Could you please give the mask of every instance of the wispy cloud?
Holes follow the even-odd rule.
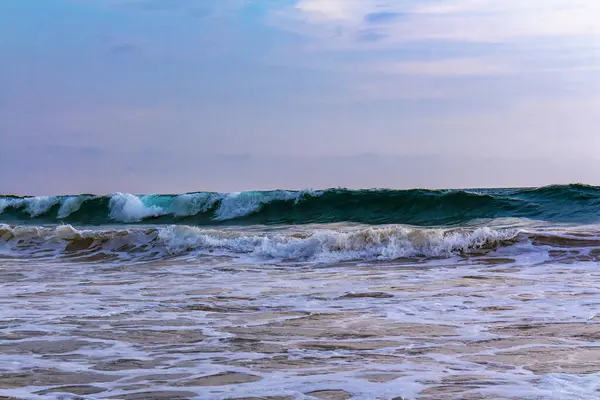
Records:
[[[390,43],[395,43],[419,40],[434,39],[488,42],[506,41],[521,38],[592,35],[600,35],[600,28],[597,22],[597,17],[600,12],[600,3],[587,0],[573,0],[568,2],[553,0],[529,0],[525,2],[518,0],[437,0],[425,2],[382,0],[365,0],[357,1],[335,0],[301,0],[287,12],[288,16],[304,22],[305,33],[320,35],[324,26],[343,30],[350,39],[358,32],[375,23],[387,23],[386,34]]]
[[[106,51],[109,55],[120,56],[131,55],[139,53],[144,49],[146,43],[139,39],[133,37],[127,36],[120,36],[107,34],[101,37],[102,42],[105,47]]]
[[[600,11],[600,3],[587,0],[574,0],[567,2],[560,0],[439,0],[421,1],[395,0],[300,0],[293,5],[277,11],[274,15],[278,27],[290,30],[308,40],[308,51],[317,58],[325,53],[337,58],[336,67],[340,72],[353,72],[362,74],[360,84],[364,87],[381,88],[380,93],[389,93],[379,82],[387,78],[387,86],[397,86],[394,80],[412,76],[449,78],[527,76],[536,79],[535,73],[555,73],[557,82],[562,80],[558,74],[599,69],[600,61],[583,57],[590,52],[590,47],[600,48],[600,24],[596,23]],[[479,52],[467,52],[468,48],[478,48]],[[570,54],[561,59],[557,54]],[[552,52],[554,59],[547,58]],[[343,54],[354,55],[344,58]]]
[[[385,39],[386,35],[383,34],[373,30],[366,30],[359,32],[357,35],[357,40],[361,42],[379,42]]]
[[[396,75],[447,76],[445,77],[458,76],[498,76],[516,74],[520,70],[502,61],[498,61],[482,58],[458,58],[456,59],[447,59],[427,61],[399,61],[377,62],[366,63],[361,66],[366,71],[376,73]]]
[[[384,11],[382,12],[373,12],[366,15],[364,19],[367,23],[375,24],[379,24],[393,22],[402,15],[397,12],[392,12]]]

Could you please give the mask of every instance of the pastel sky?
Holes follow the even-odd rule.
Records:
[[[36,0],[1,0],[0,7],[0,193],[31,194],[133,192],[233,191],[253,189],[323,187],[464,187],[527,186],[574,182],[600,184],[600,0]]]

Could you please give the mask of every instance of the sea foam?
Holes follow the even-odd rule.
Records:
[[[85,201],[93,198],[93,196],[70,196],[65,198],[61,201],[61,205],[59,209],[57,214],[57,218],[61,219],[67,217],[73,213],[78,211],[81,207]]]
[[[125,193],[115,193],[110,197],[109,207],[110,209],[109,214],[112,219],[123,222],[138,222],[149,217],[156,217],[165,214],[165,212],[161,207],[154,205],[146,206],[140,198],[134,195]]]
[[[11,247],[20,251],[38,251],[42,243],[46,248],[51,242],[59,254],[68,249],[70,243],[72,248],[80,248],[87,251],[92,248],[98,251],[122,253],[125,244],[129,247],[130,257],[143,257],[151,253],[156,257],[190,254],[202,254],[217,253],[233,255],[246,255],[261,260],[301,260],[321,262],[372,260],[389,260],[418,257],[449,257],[482,249],[492,248],[517,237],[519,231],[508,229],[496,230],[485,227],[468,230],[427,229],[404,227],[361,228],[348,231],[321,229],[303,232],[267,233],[205,229],[190,226],[178,225],[156,228],[103,229],[79,230],[68,225],[62,225],[55,228],[0,225],[0,238]],[[19,238],[18,244],[13,240]]]
[[[290,191],[279,190],[267,192],[255,192],[251,191],[232,193],[226,195],[222,197],[219,207],[216,212],[216,220],[227,220],[249,215],[257,211],[266,204],[278,201],[293,201],[295,204],[305,196],[309,195],[315,197],[321,195],[322,192],[308,190],[298,191]]]

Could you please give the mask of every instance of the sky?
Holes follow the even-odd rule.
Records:
[[[1,0],[0,11],[0,193],[49,194],[130,192],[135,193],[176,193],[202,190],[225,191],[338,187],[443,188],[529,186],[576,182],[600,185],[600,2],[587,0],[57,0]]]

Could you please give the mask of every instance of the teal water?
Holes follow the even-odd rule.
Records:
[[[143,224],[162,225],[181,224],[197,226],[208,225],[237,225],[304,224],[350,222],[368,224],[407,224],[419,226],[457,226],[481,219],[520,218],[559,223],[595,223],[599,220],[600,200],[600,187],[575,184],[562,186],[516,189],[428,190],[397,190],[381,189],[361,190],[339,189],[291,191],[283,190],[230,193],[203,192],[167,195],[137,195],[118,193],[103,196],[89,195],[28,197],[0,196],[0,222],[18,225],[66,223],[76,226],[118,224]]]

